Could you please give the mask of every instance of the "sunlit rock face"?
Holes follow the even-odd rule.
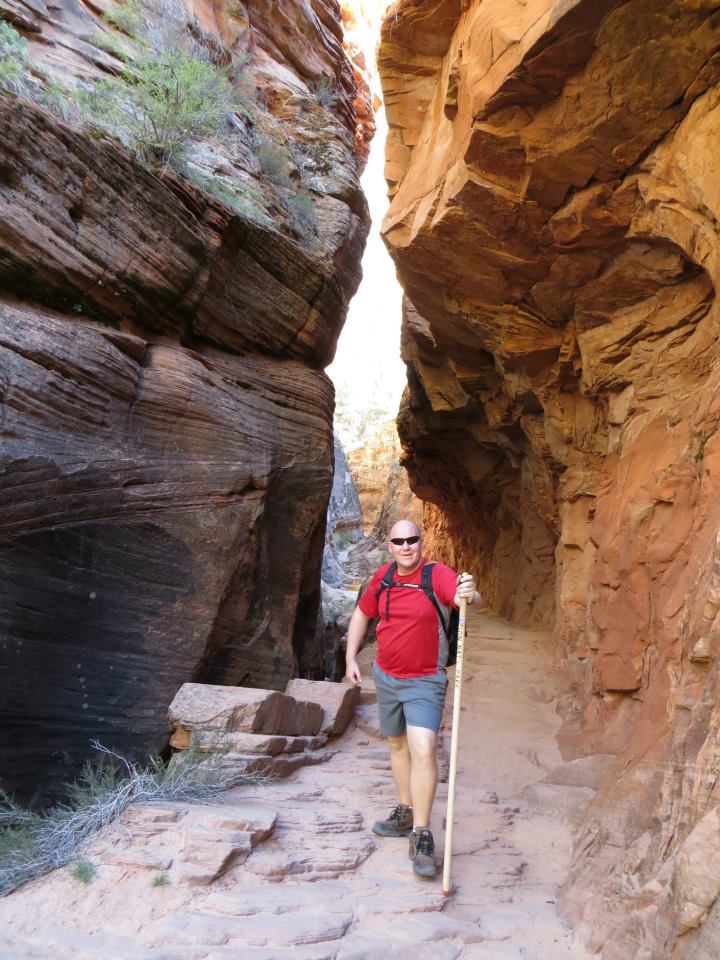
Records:
[[[531,621],[554,624],[572,677],[562,741],[568,753],[616,754],[581,837],[565,903],[603,958],[669,957],[681,933],[684,957],[716,957],[720,942],[716,886],[697,861],[720,795],[717,773],[719,608],[717,531],[720,526],[720,375],[716,289],[720,276],[718,169],[720,2],[552,2],[401,0],[384,24],[380,63],[391,130],[386,166],[392,201],[383,229],[406,293],[403,347],[411,387],[399,421],[412,488],[435,505],[435,552],[478,572],[483,591],[500,612]]]
[[[331,1],[288,2],[191,9],[204,42],[220,35],[241,71],[237,84],[257,94],[220,135],[189,150],[188,163],[247,189],[248,213],[173,171],[149,173],[114,140],[69,123],[28,101],[0,94],[0,469],[2,577],[0,581],[0,781],[22,797],[45,794],[74,777],[94,738],[127,755],[143,757],[167,743],[166,708],[182,682],[193,681],[283,689],[292,675],[323,676],[322,636],[316,633],[325,515],[333,479],[332,385],[324,373],[359,278],[359,260],[369,223],[357,176],[353,69],[343,53],[339,5]],[[47,77],[71,84],[118,68],[118,62],[83,39],[102,24],[75,0],[50,8],[36,5],[26,17],[0,0],[0,12],[31,38],[30,51]],[[288,176],[281,187],[269,180],[256,155],[261,136],[286,150]],[[291,215],[292,184],[302,183],[315,212],[312,235],[299,230]],[[185,25],[188,12],[167,2],[147,16],[171,15]],[[330,76],[332,103],[321,105],[312,84]]]
[[[362,446],[348,452],[348,461],[362,507],[366,535],[373,535],[380,541],[386,539],[391,525],[401,518],[409,519],[422,527],[423,504],[410,491],[406,472],[400,465],[401,449],[394,419],[381,423]]]

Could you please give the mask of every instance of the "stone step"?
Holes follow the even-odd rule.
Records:
[[[289,736],[247,733],[227,733],[220,736],[215,733],[204,731],[190,731],[185,728],[178,728],[173,735],[170,742],[175,749],[183,750],[188,748],[191,736],[194,732],[196,745],[200,752],[211,752],[215,751],[231,755],[244,754],[275,756],[282,753],[293,753],[318,750],[327,743],[327,736],[321,734],[314,736]]]
[[[335,960],[379,960],[384,957],[393,960],[427,960],[454,960],[465,955],[461,944],[445,941],[409,945],[405,942],[389,939],[385,937],[356,933],[351,933],[343,939]]]
[[[293,914],[300,911],[345,912],[355,903],[351,887],[348,883],[333,881],[319,881],[311,884],[280,884],[268,883],[234,889],[232,893],[223,890],[215,892],[205,899],[203,906],[206,912],[236,916],[266,915],[269,923],[274,922],[268,918],[276,914]]]
[[[275,756],[267,756],[251,754],[229,754],[222,758],[221,768],[230,768],[240,765],[245,773],[262,775],[271,778],[285,778],[303,766],[321,764],[326,762],[334,756],[335,751],[308,751],[303,753],[283,754]]]
[[[262,915],[236,917],[222,916],[201,912],[186,912],[171,916],[149,926],[143,934],[150,946],[169,941],[175,944],[192,944],[202,943],[207,946],[229,946],[236,940],[241,947],[301,947],[306,945],[340,940],[352,922],[352,912],[281,915],[274,917],[271,923]]]
[[[322,838],[314,837],[311,845],[302,845],[302,834],[293,839],[285,837],[283,842],[261,848],[248,860],[243,869],[260,877],[274,881],[281,881],[288,877],[310,879],[335,879],[355,869],[369,857],[376,847],[375,842],[366,835],[344,834],[341,838],[333,837],[324,842]]]
[[[279,952],[280,948],[274,947],[269,948],[261,947],[241,947],[231,946],[212,949],[204,955],[205,960],[285,960],[335,960],[338,949],[338,941],[332,941],[328,943],[305,946],[296,946],[288,947]]]
[[[118,822],[107,829],[88,851],[89,859],[103,865],[167,872],[171,883],[195,886],[210,884],[233,866],[244,861],[258,844],[270,837],[275,827],[276,814],[274,809],[250,804],[168,804],[159,805],[132,805]]]

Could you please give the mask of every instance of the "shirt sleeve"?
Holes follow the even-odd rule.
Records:
[[[433,569],[432,576],[432,586],[436,595],[442,604],[446,606],[453,606],[455,597],[457,590],[457,576],[456,572],[444,564],[436,563]]]
[[[378,616],[379,606],[379,602],[376,596],[378,590],[384,573],[388,566],[379,569],[373,576],[368,586],[362,595],[358,603],[358,606],[362,613],[372,619]]]

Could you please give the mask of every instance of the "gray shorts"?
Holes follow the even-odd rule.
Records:
[[[414,678],[399,679],[386,674],[373,663],[373,675],[375,683],[381,732],[385,736],[402,736],[408,725],[422,727],[438,732],[440,726],[448,682],[444,669],[431,675]]]

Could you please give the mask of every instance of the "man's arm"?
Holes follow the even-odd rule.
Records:
[[[358,606],[354,611],[348,628],[346,652],[346,677],[355,685],[359,685],[362,679],[356,658],[364,639],[368,624],[371,618],[362,612]]]
[[[465,571],[458,576],[458,584],[456,593],[453,602],[456,607],[460,607],[460,600],[464,597],[470,605],[476,602],[482,603],[482,597],[477,591],[473,576]]]

